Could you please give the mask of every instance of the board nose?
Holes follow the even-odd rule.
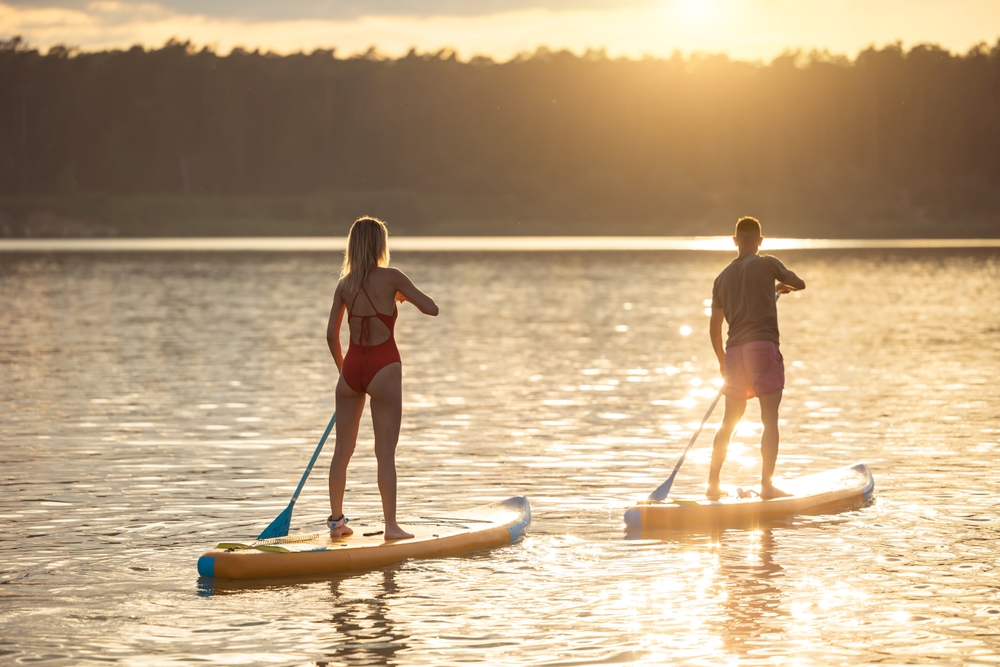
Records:
[[[509,531],[512,544],[523,538],[531,521],[531,512],[529,503],[527,497],[523,496],[508,499],[504,504],[513,505],[519,509],[522,515],[520,520],[508,526]]]

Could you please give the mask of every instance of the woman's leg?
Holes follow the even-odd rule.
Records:
[[[395,465],[395,453],[400,429],[402,408],[401,375],[401,364],[397,362],[388,365],[378,371],[368,386],[368,392],[371,397],[371,405],[378,473],[377,472],[378,485],[382,501],[385,526],[385,539],[402,539],[414,537],[399,527],[396,518],[397,483]]]
[[[332,517],[337,518],[343,515],[343,500],[346,487],[346,474],[348,465],[356,445],[359,426],[365,403],[365,394],[356,392],[350,388],[341,375],[338,383],[336,393],[337,420],[335,434],[336,442],[329,475],[329,491]],[[353,530],[348,525],[331,530],[331,536],[336,537],[353,534]]]

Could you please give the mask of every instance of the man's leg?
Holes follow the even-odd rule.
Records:
[[[759,397],[763,432],[761,442],[762,468],[761,483],[761,497],[770,498],[788,495],[773,486],[772,482],[779,446],[779,434],[778,419],[779,407],[783,391],[779,391]]]
[[[746,404],[746,398],[736,398],[726,395],[724,414],[721,426],[715,435],[706,497],[713,498],[720,497],[720,477],[721,469],[725,460],[729,443],[734,430],[745,412]]]

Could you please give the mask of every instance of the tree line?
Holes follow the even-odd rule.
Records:
[[[482,57],[463,62],[447,51],[384,59],[373,52],[344,59],[327,50],[285,56],[236,50],[225,56],[173,40],[162,48],[79,53],[58,46],[43,54],[14,39],[0,44],[0,202],[73,200],[84,196],[185,198],[204,202],[269,197],[285,202],[363,195],[367,213],[395,215],[419,232],[448,217],[475,234],[479,222],[502,220],[523,234],[534,229],[619,233],[721,233],[739,214],[757,214],[772,232],[798,236],[1000,236],[1000,42],[958,55],[935,46],[868,48],[853,59],[821,53],[788,53],[767,64],[735,61],[723,56],[630,59],[544,50],[500,63]]]

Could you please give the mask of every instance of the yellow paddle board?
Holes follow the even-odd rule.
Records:
[[[727,496],[717,500],[709,500],[703,497],[669,497],[663,501],[643,501],[625,511],[624,518],[626,530],[669,529],[692,531],[739,527],[748,527],[798,514],[832,513],[862,507],[871,501],[874,491],[874,479],[867,465],[861,463],[790,480],[776,480],[774,484],[791,496],[765,500],[761,499],[755,490],[730,489]]]
[[[411,558],[441,558],[510,544],[522,539],[531,519],[530,507],[526,497],[520,496],[498,502],[441,516],[428,516],[399,523],[405,530],[415,535],[413,539],[386,541],[382,538],[384,526],[380,524],[350,523],[355,534],[332,539],[327,530],[256,541],[222,543],[199,558],[198,571],[202,577],[243,579],[329,573],[375,567]]]

